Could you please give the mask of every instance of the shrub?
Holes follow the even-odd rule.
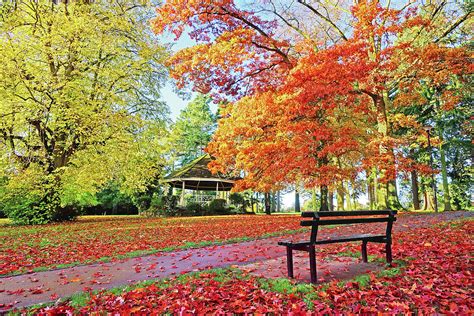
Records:
[[[208,207],[210,215],[211,214],[218,214],[222,215],[229,214],[229,210],[226,205],[226,200],[224,199],[215,199],[211,201]]]
[[[235,206],[235,213],[245,213],[245,209],[248,203],[248,202],[244,197],[244,196],[238,193],[231,193],[229,197],[230,202]]]
[[[151,217],[156,216],[177,216],[177,206],[178,196],[162,196],[155,194],[152,198],[150,203],[150,207],[145,211],[140,214]]]
[[[187,202],[186,209],[187,213],[181,215],[202,215],[205,210],[205,209],[201,204],[193,202],[189,202],[188,204]]]

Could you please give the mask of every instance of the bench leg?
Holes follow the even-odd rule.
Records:
[[[287,250],[287,264],[288,276],[289,278],[293,278],[294,277],[293,270],[293,253],[292,248],[287,246],[286,248]]]
[[[317,282],[317,277],[316,258],[315,247],[313,246],[309,246],[309,250],[310,268],[311,282],[312,284],[316,284]]]
[[[367,253],[367,241],[363,240],[361,250],[362,260],[365,264],[366,263],[368,262]]]
[[[391,263],[392,261],[392,254],[391,243],[386,243],[386,259],[387,263]]]

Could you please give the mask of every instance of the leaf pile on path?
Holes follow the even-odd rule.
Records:
[[[474,302],[471,295],[474,282],[472,272],[472,254],[474,250],[474,244],[470,238],[474,232],[474,222],[470,220],[446,223],[427,228],[421,228],[398,233],[395,238],[394,256],[405,261],[403,266],[398,273],[387,273],[395,268],[376,274],[371,272],[367,277],[367,284],[351,281],[342,284],[335,281],[317,286],[307,291],[298,291],[298,286],[278,292],[276,288],[262,286],[266,281],[256,277],[243,274],[220,279],[213,273],[203,273],[181,282],[172,279],[166,287],[162,284],[169,281],[160,281],[154,284],[119,294],[104,292],[93,294],[86,306],[75,308],[65,303],[59,306],[45,308],[34,312],[46,315],[54,315],[66,313],[88,314],[93,312],[146,313],[200,314],[205,313],[287,313],[291,311],[296,315],[310,311],[320,314],[363,313],[385,312],[389,313],[452,314],[471,314],[474,310]],[[339,246],[335,246],[333,251],[337,251]]]
[[[63,264],[80,263],[96,261],[100,258],[107,257],[114,258],[134,252],[158,250],[171,247],[178,247],[205,242],[216,242],[247,237],[255,238],[278,232],[300,229],[300,216],[242,216],[188,217],[166,219],[158,218],[117,217],[106,219],[97,218],[70,223],[63,223],[39,226],[3,227],[0,232],[0,275],[16,272],[27,272],[38,267],[44,267],[53,268]]]

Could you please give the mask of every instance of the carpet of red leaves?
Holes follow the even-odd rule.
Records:
[[[300,216],[243,216],[236,216],[196,217],[164,219],[155,219],[132,217],[96,217],[71,223],[66,223],[37,226],[27,226],[19,227],[11,226],[1,227],[0,234],[0,275],[16,272],[26,272],[38,267],[44,267],[53,268],[63,264],[91,262],[103,257],[115,258],[136,251],[158,250],[168,247],[177,247],[192,243],[225,241],[230,239],[246,237],[255,238],[266,234],[290,230],[300,229]]]
[[[347,282],[342,286],[336,282],[315,286],[314,290],[320,298],[313,300],[312,313],[319,314],[381,313],[398,314],[414,313],[421,314],[440,314],[461,315],[474,313],[474,301],[472,297],[474,280],[472,273],[473,263],[474,244],[471,237],[474,232],[474,220],[464,220],[456,222],[439,224],[428,228],[411,229],[397,233],[394,242],[394,257],[406,262],[398,275],[382,276],[373,273],[369,274],[370,282],[364,286],[356,282]],[[221,281],[215,280],[213,273],[209,273],[166,288],[153,285],[116,295],[105,292],[93,296],[86,306],[76,309],[65,303],[61,305],[34,311],[39,314],[54,315],[74,312],[82,314],[105,311],[123,314],[138,313],[154,313],[158,314],[167,313],[186,315],[190,314],[221,313],[273,313],[278,314],[290,312],[294,315],[307,314],[309,307],[302,294],[285,294],[262,289],[257,277],[232,278]],[[337,244],[327,248],[326,254],[339,252],[343,246]],[[352,250],[358,250],[359,245],[351,244]]]

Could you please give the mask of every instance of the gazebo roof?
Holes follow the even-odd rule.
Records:
[[[212,158],[209,154],[205,154],[170,174],[164,178],[161,182],[170,184],[172,187],[183,188],[183,182],[184,184],[184,189],[210,191],[230,191],[234,185],[236,178],[227,177],[220,174],[212,174],[207,166],[211,162]]]

